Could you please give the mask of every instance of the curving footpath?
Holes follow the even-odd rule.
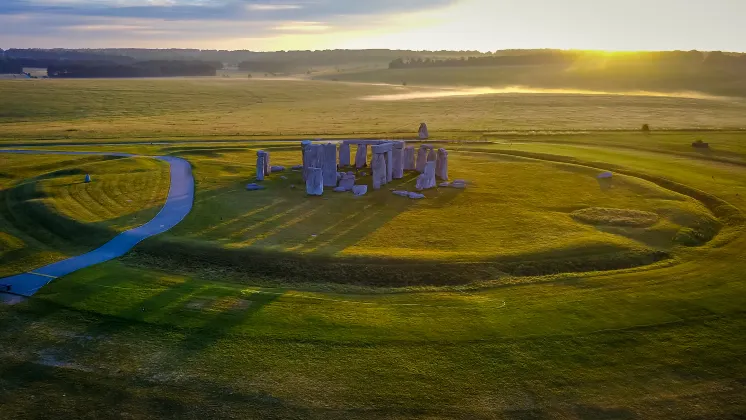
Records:
[[[191,166],[186,160],[167,156],[154,157],[170,164],[170,187],[165,205],[155,217],[147,223],[139,227],[123,232],[102,246],[85,254],[69,258],[34,270],[26,273],[0,279],[0,284],[10,286],[10,293],[25,296],[30,296],[55,279],[85,268],[108,261],[122,256],[143,240],[155,235],[168,231],[182,221],[191,210],[194,198],[194,179],[192,175]],[[82,155],[90,155],[128,157],[139,157],[138,155],[119,153],[34,151],[19,150],[0,150],[0,153],[29,154]]]

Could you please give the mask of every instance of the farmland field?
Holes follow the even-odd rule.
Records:
[[[431,89],[314,81],[184,79],[176,80],[3,81],[0,85],[0,147],[42,150],[84,150],[134,153],[143,157],[115,158],[0,154],[0,277],[100,246],[117,233],[150,220],[163,204],[168,187],[167,165],[145,156],[178,156],[191,162],[196,183],[194,209],[175,229],[144,241],[126,256],[55,280],[33,297],[0,303],[0,418],[168,417],[173,418],[738,418],[746,412],[745,340],[746,270],[746,133],[745,104],[740,100],[654,96],[531,94],[460,96],[414,100],[370,101],[363,97]],[[439,188],[425,192],[425,200],[413,201],[393,195],[387,188],[413,189],[414,175],[364,197],[328,192],[321,198],[306,198],[298,172],[272,173],[264,191],[249,192],[243,187],[254,178],[257,149],[269,150],[274,164],[290,166],[300,163],[299,139],[339,137],[409,138],[422,120],[450,152],[450,177],[468,180],[467,189]],[[603,170],[615,173],[608,184],[595,178]],[[693,149],[691,143],[700,139],[711,144],[708,150]],[[655,128],[649,134],[638,131],[645,122]],[[80,183],[87,172],[94,176],[91,184]]]

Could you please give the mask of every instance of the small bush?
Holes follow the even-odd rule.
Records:
[[[642,129],[640,129],[644,132],[650,132],[650,128],[649,124],[643,124]]]

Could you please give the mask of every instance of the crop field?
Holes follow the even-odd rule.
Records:
[[[1,148],[134,153],[138,158],[0,154],[0,278],[99,247],[118,233],[149,221],[162,208],[169,186],[168,165],[151,156],[178,156],[192,164],[196,195],[191,213],[171,231],[145,240],[126,256],[56,279],[30,299],[0,294],[0,418],[402,418],[524,419],[739,418],[746,412],[745,316],[746,298],[746,138],[743,102],[706,99],[605,95],[488,95],[374,102],[357,98],[423,88],[311,81],[215,79],[0,82],[0,102],[25,97],[21,107],[1,106]],[[364,197],[326,192],[323,197],[307,197],[298,171],[270,174],[262,191],[246,192],[245,185],[254,180],[257,149],[271,152],[273,166],[300,164],[300,138],[411,137],[421,119],[433,126],[432,133],[450,153],[450,177],[465,179],[468,187],[429,189],[419,202],[394,195],[388,189],[414,189],[414,173]],[[638,131],[643,122],[671,130]],[[710,149],[693,149],[696,139],[710,143]],[[596,179],[604,170],[615,173],[611,180]],[[94,182],[81,182],[89,172]]]

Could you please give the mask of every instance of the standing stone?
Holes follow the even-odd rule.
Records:
[[[386,169],[387,183],[393,181],[393,149],[385,153],[386,165]]]
[[[437,151],[433,148],[429,150],[427,160],[429,162],[433,162],[437,161]]]
[[[438,152],[436,164],[436,176],[445,181],[448,179],[448,153],[446,149],[440,148]]]
[[[323,173],[321,168],[308,168],[307,172],[306,189],[308,195],[319,196],[323,195],[324,188],[323,179]]]
[[[269,175],[272,173],[270,161],[270,153],[265,151],[264,170],[264,172],[265,176]]]
[[[309,140],[305,140],[301,142],[302,160],[302,174],[303,180],[306,180],[306,171],[309,167],[307,160],[306,153],[307,155],[307,150],[312,144],[313,143]]]
[[[436,162],[427,162],[424,171],[417,179],[416,185],[416,189],[423,190],[433,188],[436,186],[435,169]]]
[[[305,162],[304,179],[308,180],[309,174],[313,168],[323,169],[323,158],[324,154],[323,145],[317,144],[312,144],[306,147]]]
[[[425,140],[429,138],[429,134],[427,126],[425,122],[421,123],[418,131],[419,139],[421,140]]]
[[[350,145],[344,141],[340,146],[339,151],[339,167],[346,167],[350,166],[350,160],[351,156]]]
[[[323,145],[323,162],[322,166],[325,187],[337,187],[337,152],[335,144],[327,143],[329,144]]]
[[[385,153],[374,153],[371,164],[372,170],[372,178],[373,188],[377,190],[387,183],[387,175],[386,160]]]
[[[265,162],[267,158],[266,156],[266,152],[262,151],[257,151],[256,177],[257,181],[264,181],[265,177],[265,169],[266,167]]]
[[[367,144],[358,144],[356,154],[355,160],[355,164],[356,168],[363,168],[367,166]]]
[[[406,171],[414,171],[416,168],[415,157],[415,153],[414,146],[409,146],[404,149],[403,156],[403,169]]]
[[[392,153],[393,157],[392,164],[392,175],[393,179],[399,179],[403,178],[404,174],[404,142],[395,142]]]
[[[90,175],[88,174],[87,173],[84,179],[85,184],[86,183],[90,183],[92,180]]]
[[[418,152],[415,169],[419,172],[422,173],[428,160],[428,151],[432,148],[427,145],[421,145]]]

